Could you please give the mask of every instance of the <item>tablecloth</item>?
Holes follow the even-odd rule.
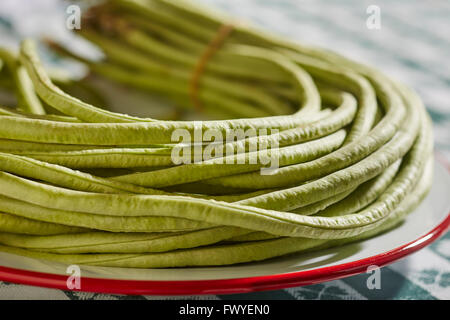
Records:
[[[450,62],[450,0],[399,0],[395,1],[383,0],[335,0],[201,0],[208,5],[215,6],[237,17],[247,20],[273,32],[279,33],[306,43],[332,49],[357,60],[377,67],[389,75],[415,88],[423,99],[434,123],[435,150],[450,162]],[[220,296],[203,296],[177,297],[172,299],[370,299],[450,299],[450,231],[428,247],[381,270],[382,287],[379,291],[367,288],[367,279],[370,275],[365,273],[351,277],[319,284],[282,290]],[[16,46],[21,37],[46,34],[65,41],[70,38],[70,33],[64,26],[67,6],[71,3],[54,0],[1,0],[0,5],[0,45]],[[126,296],[64,291],[0,282],[0,299],[171,299],[168,297],[140,296]]]

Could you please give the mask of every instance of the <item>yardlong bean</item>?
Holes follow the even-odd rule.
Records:
[[[330,51],[308,47],[259,30],[184,0],[114,0],[93,7],[78,34],[99,47],[105,55],[101,61],[94,61],[74,53],[58,44],[47,41],[58,54],[85,64],[97,77],[172,99],[187,114],[172,120],[160,120],[113,112],[88,103],[70,95],[54,83],[41,63],[33,41],[25,40],[17,57],[5,50],[0,50],[0,61],[6,66],[1,75],[10,79],[17,98],[16,108],[0,106],[0,251],[61,262],[120,267],[156,268],[231,264],[261,260],[290,253],[324,248],[362,240],[394,227],[421,202],[430,188],[433,168],[431,122],[419,97],[410,89],[370,67],[357,63]],[[231,24],[233,31],[221,38],[220,30]],[[43,106],[56,114],[46,114]],[[202,120],[189,120],[198,115]]]

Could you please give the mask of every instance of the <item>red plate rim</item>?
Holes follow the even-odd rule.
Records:
[[[389,251],[356,261],[315,269],[281,274],[243,278],[212,280],[166,281],[152,281],[107,279],[83,277],[81,281],[81,291],[100,293],[138,295],[195,295],[218,294],[233,294],[267,290],[274,290],[292,287],[309,285],[338,279],[366,272],[368,267],[372,265],[382,267],[419,250],[435,240],[450,228],[450,212],[445,219],[431,231],[408,243]],[[66,282],[68,277],[63,275],[52,274],[5,267],[0,266],[0,280],[16,283],[64,290],[68,290]],[[441,156],[437,153],[437,157],[450,172],[450,164]]]

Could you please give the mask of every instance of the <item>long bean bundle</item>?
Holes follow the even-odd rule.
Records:
[[[372,68],[352,61],[332,52],[308,47],[265,33],[221,15],[181,0],[114,0],[91,8],[79,34],[98,46],[104,53],[103,61],[93,61],[75,54],[56,43],[51,44],[59,53],[86,64],[96,76],[173,100],[181,112],[195,112],[208,120],[197,121],[144,118],[109,111],[70,95],[55,84],[42,65],[32,40],[24,40],[18,56],[0,50],[0,59],[5,62],[0,75],[10,80],[18,101],[17,108],[0,108],[0,251],[69,263],[109,266],[151,268],[233,264],[261,260],[296,252],[339,245],[371,237],[395,226],[420,203],[430,188],[433,168],[431,122],[420,99],[415,92]],[[181,145],[173,133],[180,133],[202,138]],[[237,132],[251,132],[259,134],[232,136]],[[276,168],[271,166],[267,159],[276,159]],[[184,162],[176,157],[182,152]]]

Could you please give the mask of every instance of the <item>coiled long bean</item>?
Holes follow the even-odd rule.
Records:
[[[64,56],[85,64],[96,76],[172,99],[185,111],[201,113],[202,121],[142,118],[103,109],[70,95],[54,84],[41,63],[32,40],[24,40],[18,57],[3,49],[0,54],[18,98],[16,108],[0,107],[0,251],[63,262],[104,266],[150,268],[223,265],[261,260],[290,253],[339,245],[368,238],[395,226],[425,197],[430,187],[433,168],[431,122],[419,97],[410,89],[370,67],[359,64],[332,52],[304,46],[237,23],[213,54],[208,55],[222,26],[228,26],[232,20],[184,0],[115,0],[93,7],[91,18],[86,19],[79,34],[102,49],[105,57],[102,61],[93,61],[75,54],[53,42],[51,47]],[[198,140],[183,141],[182,150],[188,154],[181,163],[174,155],[180,146],[174,135],[179,130]],[[271,164],[261,159],[276,159],[276,167],[267,172]],[[214,114],[231,115],[231,119],[213,119]],[[232,135],[240,130],[259,134]],[[192,86],[193,79],[198,79],[198,86]]]

